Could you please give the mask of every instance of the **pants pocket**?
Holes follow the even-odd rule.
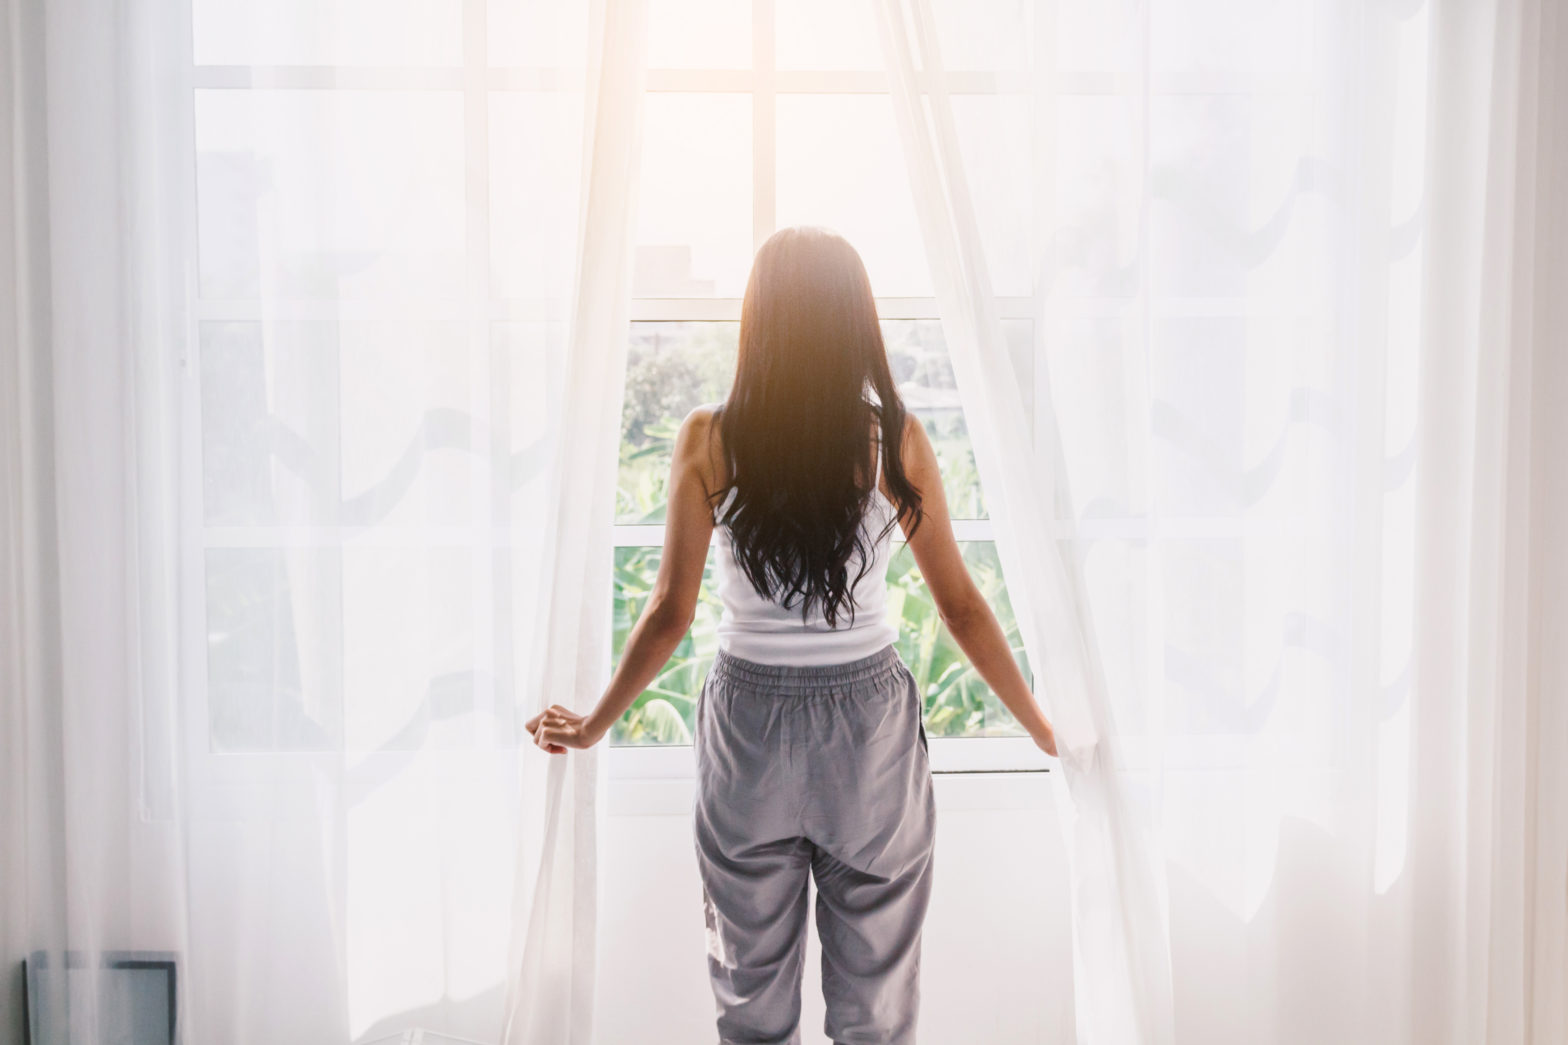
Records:
[[[912,706],[918,729],[918,736],[921,747],[929,754],[929,745],[923,722],[924,718],[924,700],[919,691],[918,683],[906,664],[900,659],[898,669],[905,682],[908,698]]]

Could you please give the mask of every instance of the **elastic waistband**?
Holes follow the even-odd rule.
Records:
[[[835,687],[879,677],[894,669],[902,661],[895,646],[890,644],[877,652],[849,662],[825,665],[796,665],[760,663],[736,656],[722,649],[717,651],[710,670],[711,675],[769,689],[794,692]]]

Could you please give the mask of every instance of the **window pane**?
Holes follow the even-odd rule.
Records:
[[[751,3],[734,0],[648,0],[647,64],[649,68],[748,68],[752,65]]]
[[[838,0],[790,0],[775,4],[776,66],[781,69],[882,70],[884,66],[874,13],[869,3],[843,3]]]
[[[616,522],[626,524],[660,523],[665,520],[668,492],[667,488],[675,435],[681,421],[695,406],[724,400],[733,380],[737,352],[738,322],[636,322],[631,324],[622,430]]]
[[[985,503],[957,385],[939,320],[884,320],[882,324],[891,370],[906,408],[924,423],[937,455],[951,519],[986,519]],[[1025,391],[1025,408],[1033,418],[1032,322],[1028,320],[1003,320],[1003,330],[1008,339],[1018,382]]]
[[[951,99],[955,130],[993,293],[1025,297],[1032,292],[1030,237],[1033,212],[1030,100],[1016,95],[954,95]]]
[[[332,750],[342,742],[342,627],[339,612],[341,584],[340,555],[338,549],[208,549],[204,558],[207,632],[207,702],[209,742],[213,751]]]
[[[1148,33],[1151,63],[1155,70],[1206,71],[1306,72],[1314,54],[1314,32],[1318,6],[1307,0],[1188,0],[1178,9],[1168,4],[1150,4]]]
[[[836,3],[831,0],[790,0],[775,6],[777,68],[790,70],[825,69],[858,71],[886,69],[873,8],[867,3]],[[1027,64],[1030,27],[1025,0],[933,0],[932,8],[943,67],[948,70],[980,70],[1023,69]]]
[[[889,97],[879,95],[783,95],[778,98],[777,119],[778,161],[777,192],[778,225],[815,224],[828,226],[848,238],[864,260],[875,295],[931,297],[933,291]]]
[[[1056,61],[1061,70],[1130,71],[1139,67],[1143,59],[1143,5],[1135,0],[1059,0],[1055,10]]]
[[[193,41],[196,64],[245,65],[452,66],[462,62],[462,0],[266,0],[192,0]]]
[[[415,526],[462,523],[474,517],[475,498],[483,492],[475,474],[483,444],[474,427],[487,408],[473,400],[476,381],[463,328],[453,324],[358,322],[204,323],[201,328],[202,438],[205,514],[209,525],[253,526],[282,525]]]
[[[742,294],[752,261],[752,212],[751,95],[742,94],[688,94],[655,92],[646,95],[641,176],[639,191],[633,295],[641,297],[737,297]]]
[[[1148,217],[1150,279],[1155,297],[1245,298],[1289,310],[1331,299],[1328,274],[1334,271],[1324,239],[1336,224],[1327,195],[1313,188],[1313,164],[1320,148],[1314,113],[1317,99],[1306,95],[1214,95],[1164,96],[1151,103],[1149,148],[1154,169],[1160,172],[1160,190],[1151,194]]]
[[[1021,736],[1025,733],[965,659],[943,624],[907,545],[896,539],[888,569],[889,615],[899,621],[897,648],[915,677],[924,702],[927,733],[932,736]],[[712,572],[717,546],[710,548],[695,621],[665,667],[610,732],[612,744],[690,744],[697,699],[717,648],[716,628],[723,609],[714,592]],[[627,640],[657,579],[661,547],[626,547],[615,549],[613,666],[618,664]],[[1001,576],[993,542],[961,542],[962,553],[976,582],[994,610],[1028,680],[1034,683]]]
[[[563,313],[571,294],[576,260],[582,143],[583,102],[580,92],[556,91],[552,92],[497,92],[490,94],[490,196],[492,293],[498,297],[543,299],[558,303]]]
[[[897,542],[888,570],[889,611],[899,622],[898,650],[914,674],[924,701],[927,733],[932,736],[1013,736],[1026,735],[986,683],[975,672],[943,623],[906,542]],[[959,544],[970,574],[993,610],[1027,680],[1033,687],[1033,678],[1003,579],[994,541],[966,541]]]
[[[456,92],[200,90],[195,96],[201,291],[214,298],[314,298],[388,298],[461,300],[465,267],[462,99]]]
[[[484,360],[471,360],[465,329],[456,325],[401,323],[339,323],[336,338],[341,367],[341,461],[344,523],[354,526],[405,527],[466,523],[478,519],[479,498],[485,496],[484,427],[488,404],[484,396]]]
[[[611,744],[690,744],[697,700],[717,646],[716,628],[722,608],[715,593],[713,567],[717,545],[710,546],[694,622],[658,675],[610,731]],[[612,649],[612,671],[618,666],[625,644],[653,589],[662,555],[661,547],[623,547],[615,548]]]
[[[587,53],[588,23],[591,7],[588,3],[558,3],[542,0],[522,4],[515,0],[489,0],[487,7],[487,45],[490,64],[500,66],[583,69]]]
[[[1150,422],[1141,391],[1136,399],[1127,392],[1128,375],[1143,375],[1147,368],[1142,347],[1142,323],[1135,317],[1085,317],[1055,316],[1041,349],[1054,386],[1074,390],[1071,396],[1059,396],[1052,405],[1063,445],[1062,465],[1079,521],[1143,517],[1150,509],[1150,471],[1146,461]]]
[[[639,322],[631,324],[623,418],[616,523],[647,524],[663,522],[667,505],[667,484],[675,433],[683,417],[695,406],[723,401],[733,383],[739,324],[728,322]],[[893,376],[907,408],[926,425],[939,460],[950,517],[957,519],[986,518],[986,509],[958,392],[939,320],[884,320],[881,324]],[[1031,419],[1033,399],[1032,322],[1012,318],[1002,322]]]
[[[934,293],[890,100],[886,95],[781,95],[778,100],[778,224],[823,223],[844,234],[862,255],[877,296],[930,296]],[[1030,235],[1032,222],[1030,101],[1018,95],[953,95],[951,105],[967,186],[975,202],[975,212],[993,292],[1024,297],[1032,292]]]
[[[200,328],[201,444],[204,516],[208,526],[330,525],[337,521],[340,495],[338,436],[340,430],[337,345],[329,324],[294,324],[265,338],[260,322],[203,323]]]
[[[473,554],[468,548],[359,548],[209,549],[206,554],[209,737],[214,751],[329,750],[345,745],[359,751],[462,745],[472,740],[476,674],[473,635]]]
[[[1022,0],[932,0],[932,13],[940,48],[939,56],[944,69],[950,71],[1022,70],[1028,67],[1030,33],[1033,29],[1029,17],[1029,7],[1040,7]]]
[[[355,547],[343,549],[343,659],[345,742],[353,751],[408,750],[426,747],[466,746],[473,740],[476,678],[474,573],[485,563],[470,547],[424,547],[409,548]]]
[[[1134,297],[1143,292],[1142,242],[1145,221],[1142,172],[1143,122],[1138,99],[1116,96],[1063,96],[1056,98],[1055,198],[1057,233],[1052,261],[1055,266],[1053,292],[1063,298]]]

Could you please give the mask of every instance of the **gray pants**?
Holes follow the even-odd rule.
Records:
[[[931,891],[935,806],[920,699],[914,678],[891,644],[877,653],[845,664],[809,667],[761,664],[718,651],[699,698],[694,739],[697,769],[694,824],[707,930],[709,968],[721,1045],[798,1045],[809,875],[816,883],[826,1034],[838,1045],[907,1045],[914,1042],[918,1011],[921,933]]]

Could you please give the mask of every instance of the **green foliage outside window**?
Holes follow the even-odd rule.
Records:
[[[889,614],[898,621],[899,637],[895,645],[914,675],[924,701],[927,733],[931,736],[1022,736],[1022,730],[969,663],[944,626],[907,546],[898,542],[888,568]],[[717,646],[716,627],[722,610],[712,584],[714,549],[710,553],[694,624],[660,673],[611,731],[612,744],[689,744],[697,700]],[[651,547],[616,548],[613,647],[615,664],[653,587],[662,549]],[[963,555],[979,588],[993,608],[1028,679],[1029,671],[1017,625],[1004,590],[993,543],[963,542]]]
[[[675,434],[686,413],[697,405],[722,401],[733,378],[738,324],[716,322],[637,322],[629,348],[615,522],[621,525],[657,525],[665,521],[668,478]],[[1025,735],[970,664],[943,625],[908,547],[898,540],[888,570],[889,612],[898,622],[897,648],[917,680],[925,705],[927,732],[931,737]],[[883,324],[894,373],[907,406],[926,427],[938,459],[952,519],[984,518],[984,504],[978,476],[938,325],[928,321],[890,321]],[[712,584],[713,555],[711,551],[694,624],[664,668],[611,732],[612,744],[689,744],[698,695],[717,647],[716,627],[722,610]],[[618,547],[615,553],[613,656],[616,662],[656,580],[661,547]],[[960,547],[977,584],[996,613],[1027,677],[1030,673],[991,541],[964,541]]]

